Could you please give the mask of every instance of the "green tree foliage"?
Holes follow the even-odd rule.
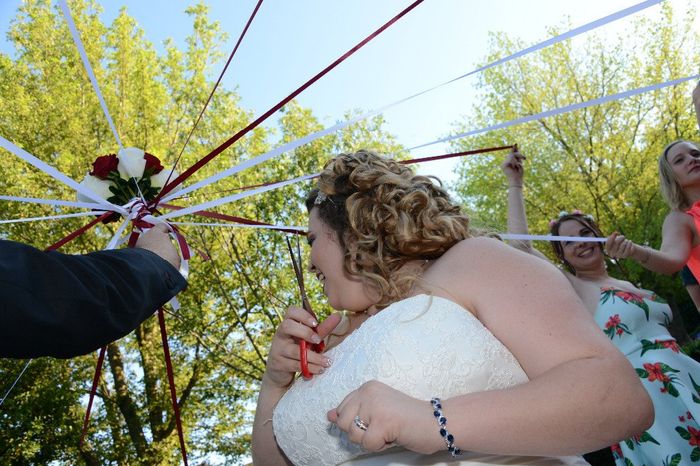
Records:
[[[253,405],[272,333],[288,305],[300,301],[282,234],[264,230],[182,226],[194,253],[187,291],[180,295],[181,309],[166,315],[179,400],[190,459],[234,462],[248,455]],[[158,324],[152,317],[129,336],[109,346],[85,446],[80,451],[77,445],[96,358],[95,354],[69,360],[42,358],[32,362],[0,411],[0,461],[4,464],[46,464],[54,460],[64,464],[176,464],[180,458]],[[213,85],[211,75],[219,72],[225,38],[216,22],[209,21],[204,4],[187,8],[194,25],[183,51],[167,40],[160,55],[124,9],[110,26],[101,23],[95,0],[75,0],[68,2],[123,145],[140,147],[158,156],[172,167]],[[78,181],[82,179],[96,156],[116,152],[117,147],[60,12],[47,0],[25,1],[13,21],[9,37],[17,51],[15,58],[0,53],[0,134]],[[401,151],[393,137],[382,130],[381,116],[351,127],[172,202],[185,206],[235,193],[242,187],[318,172],[332,153],[368,147],[391,153]],[[281,111],[277,129],[257,129],[209,163],[191,179],[191,183],[272,149],[272,141],[289,142],[322,128],[310,111],[292,101]],[[240,107],[238,94],[219,87],[176,167],[181,172],[253,120],[251,112]],[[310,183],[289,186],[217,208],[219,212],[285,225],[306,225],[303,197]],[[0,167],[0,192],[9,195],[72,200],[76,193],[5,152]],[[0,237],[45,247],[86,223],[85,217],[60,221],[2,224]],[[101,225],[62,248],[66,252],[81,253],[102,248],[115,230],[114,224]],[[34,217],[71,211],[40,205],[2,201],[0,208],[2,219]],[[3,394],[20,371],[25,361],[1,360],[0,366]],[[320,288],[309,280],[312,302],[323,302]],[[183,221],[203,221],[202,217],[188,216]],[[317,305],[322,316],[330,310]]]
[[[690,96],[694,82],[481,135],[456,142],[455,150],[517,143],[526,158],[525,196],[531,233],[542,234],[548,233],[548,222],[562,211],[581,210],[594,216],[605,232],[620,231],[637,242],[659,247],[662,222],[668,210],[658,188],[657,159],[665,144],[678,138],[697,139],[698,131]],[[470,120],[457,124],[460,131],[482,127],[636,88],[694,74],[700,59],[700,38],[692,26],[696,12],[674,12],[670,4],[664,3],[658,20],[640,20],[614,40],[591,34],[579,39],[560,43],[528,56],[488,70],[479,76],[480,97]],[[505,154],[473,156],[464,160],[459,169],[458,192],[480,222],[495,231],[506,231],[506,181],[499,168]],[[688,300],[677,279],[654,274],[629,261],[624,261],[623,268],[612,267],[611,273],[661,293],[674,302]],[[484,61],[489,62],[524,48],[523,44],[502,34],[492,36],[491,51]],[[536,246],[551,255],[549,244],[539,242]]]

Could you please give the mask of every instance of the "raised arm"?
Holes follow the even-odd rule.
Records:
[[[508,233],[524,234],[528,234],[529,232],[523,193],[524,181],[524,167],[523,163],[526,158],[515,148],[505,159],[502,165],[502,170],[508,181],[508,195],[507,206],[508,212],[507,223]],[[549,260],[546,256],[533,247],[531,241],[527,240],[513,240],[508,243],[516,248],[545,260]]]

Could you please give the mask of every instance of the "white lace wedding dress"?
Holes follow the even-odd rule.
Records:
[[[293,464],[314,466],[329,465],[459,465],[464,466],[499,465],[588,465],[581,457],[542,458],[488,455],[468,452],[455,459],[446,451],[431,455],[421,455],[398,447],[373,455],[349,441],[344,433],[327,420],[326,412],[337,406],[348,393],[370,380],[378,380],[413,397],[428,400],[435,396],[445,399],[467,393],[504,388],[526,382],[528,378],[512,354],[469,312],[452,301],[440,297],[418,295],[393,304],[367,320],[341,343],[325,353],[334,363],[325,373],[308,380],[298,378],[275,407],[272,423],[277,442]],[[448,418],[466,414],[446,413]]]

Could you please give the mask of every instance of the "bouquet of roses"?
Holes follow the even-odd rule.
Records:
[[[158,157],[137,148],[123,148],[116,154],[102,155],[93,162],[93,168],[83,180],[81,184],[115,205],[123,205],[135,198],[143,198],[147,201],[154,199],[168,179],[173,180],[179,175],[173,170],[165,170]],[[79,193],[77,197],[79,201],[88,202],[95,202],[91,199]]]

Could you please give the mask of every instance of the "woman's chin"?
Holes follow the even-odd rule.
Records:
[[[344,310],[340,302],[336,300],[334,296],[330,295],[326,292],[325,287],[324,288],[324,294],[326,297],[327,302],[329,306],[333,309],[337,311],[341,311]]]

